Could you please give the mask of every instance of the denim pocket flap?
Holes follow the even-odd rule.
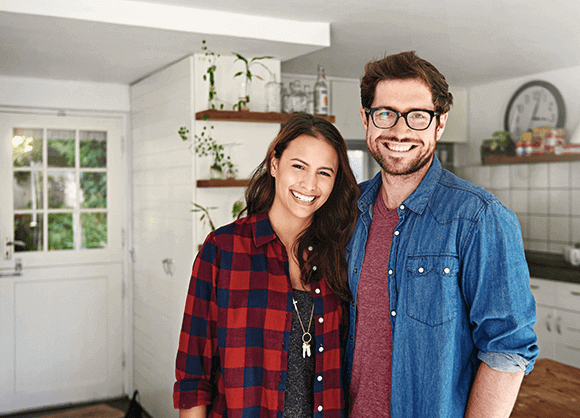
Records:
[[[439,325],[451,320],[457,316],[458,307],[460,296],[458,281],[459,263],[458,257],[443,255],[423,255],[421,256],[408,256],[406,268],[408,272],[407,291],[407,315],[416,320],[431,326]]]

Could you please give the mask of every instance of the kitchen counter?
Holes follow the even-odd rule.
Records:
[[[531,277],[564,282],[580,284],[580,267],[576,267],[565,261],[564,256],[559,254],[534,251],[525,251],[525,253],[528,264]]]

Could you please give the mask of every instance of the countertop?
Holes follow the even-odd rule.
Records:
[[[558,254],[533,251],[525,251],[525,253],[528,264],[531,277],[564,282],[580,284],[580,267],[573,266],[565,260],[563,255]]]

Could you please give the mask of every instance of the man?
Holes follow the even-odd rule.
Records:
[[[538,353],[537,338],[532,328],[536,321],[534,300],[529,287],[529,275],[518,221],[515,215],[488,192],[443,170],[433,151],[444,130],[452,100],[446,80],[434,66],[410,51],[367,63],[361,83],[362,119],[368,150],[381,166],[381,172],[372,180],[362,183],[358,220],[346,254],[349,265],[349,283],[353,298],[350,310],[350,327],[346,353],[346,380],[350,390],[351,417],[509,417],[524,374],[530,372]]]

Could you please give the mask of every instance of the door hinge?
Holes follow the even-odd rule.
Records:
[[[124,351],[122,354],[122,368],[124,369],[126,366],[126,354]]]

